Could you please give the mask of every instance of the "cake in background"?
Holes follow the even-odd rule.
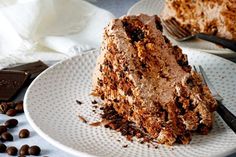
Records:
[[[208,34],[217,35],[216,36],[232,40],[236,40],[236,0],[166,0],[164,9],[161,16],[164,20],[168,19],[173,18],[183,27],[189,30],[194,33],[199,33],[199,32]]]
[[[93,95],[100,97],[103,101],[104,108],[107,113],[112,113],[107,120],[112,120],[111,116],[119,115],[117,120],[111,128],[122,131],[116,126],[124,121],[132,122],[137,127],[144,131],[150,138],[154,139],[163,144],[172,145],[176,142],[186,144],[190,142],[192,132],[197,132],[203,134],[208,134],[213,124],[213,112],[216,108],[216,101],[212,96],[207,86],[202,84],[202,80],[198,73],[191,70],[187,57],[178,46],[173,46],[167,38],[162,33],[162,28],[160,20],[158,16],[148,16],[142,14],[138,16],[127,16],[111,21],[109,25],[105,28],[104,36],[100,55],[97,61],[97,65],[94,72],[93,85]],[[126,127],[127,131],[131,128]],[[122,116],[123,120],[120,120]]]

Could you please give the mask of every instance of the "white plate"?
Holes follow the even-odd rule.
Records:
[[[173,44],[178,45],[181,47],[193,48],[196,49],[211,53],[219,55],[226,58],[235,58],[236,56],[236,52],[234,52],[228,49],[224,48],[222,48],[213,43],[198,39],[181,42],[178,42],[173,39],[170,37],[169,38]],[[129,10],[127,14],[130,15],[136,15],[142,13],[150,15],[160,15],[164,7],[165,0],[141,0],[132,6]],[[168,34],[164,29],[164,34],[167,36],[169,36]]]
[[[93,109],[91,101],[95,99],[90,96],[91,90],[91,78],[98,52],[95,51],[66,60],[51,67],[36,78],[27,90],[24,100],[25,113],[29,122],[38,134],[57,147],[68,152],[79,156],[126,157],[149,157],[153,156],[172,157],[203,157],[212,156],[212,157],[225,155],[236,151],[236,136],[233,131],[227,127],[220,117],[216,113],[216,121],[213,129],[208,136],[200,135],[194,135],[190,145],[176,145],[172,147],[161,145],[156,149],[151,147],[150,148],[137,142],[132,143],[128,141],[119,133],[105,128],[101,126],[97,127],[93,127],[80,121],[78,115],[82,116],[90,122],[94,122],[98,120],[98,116],[92,112]],[[203,66],[213,83],[225,99],[224,104],[236,115],[236,97],[236,64],[219,57],[209,54],[196,51],[197,50],[183,49],[188,55],[190,63],[196,65],[200,64]],[[78,106],[76,99],[84,103]],[[121,146],[128,144],[127,149]],[[119,138],[121,141],[117,141]]]

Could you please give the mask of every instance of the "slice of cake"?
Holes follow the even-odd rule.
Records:
[[[178,22],[185,28],[193,32],[202,32],[208,34],[212,34],[224,38],[236,40],[236,1],[234,0],[178,0],[166,0],[165,7],[162,14],[163,19],[167,19],[174,18]]]
[[[183,54],[180,48],[172,45],[168,39],[162,33],[162,28],[160,20],[157,16],[148,16],[142,14],[138,16],[128,16],[113,20],[105,29],[101,51],[94,74],[94,80],[93,95],[98,96],[103,100],[105,107],[112,108],[124,119],[133,123],[151,137],[161,143],[171,145],[176,142],[187,144],[191,139],[191,132],[196,131],[203,134],[207,134],[212,127],[213,120],[213,116],[212,112],[216,109],[216,103],[207,87],[202,85],[202,79],[196,72],[192,71],[188,63],[187,56]]]

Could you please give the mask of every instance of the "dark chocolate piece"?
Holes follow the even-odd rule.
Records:
[[[28,73],[20,71],[16,71],[0,70],[0,101],[8,101],[12,99],[23,86],[25,82],[29,79],[30,75]]]
[[[43,71],[49,67],[41,61],[37,61],[37,62],[30,63],[17,66],[9,68],[2,69],[5,70],[12,70],[23,71],[30,74],[31,75],[30,79],[34,79],[35,78]]]

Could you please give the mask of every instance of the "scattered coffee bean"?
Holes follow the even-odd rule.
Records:
[[[15,109],[17,112],[18,113],[23,113],[24,112],[23,107],[23,103],[17,103]]]
[[[0,103],[0,114],[7,114],[9,116],[15,116],[15,114],[24,112],[23,107],[23,101],[19,101],[17,102],[4,102]],[[11,111],[14,110],[16,111]]]
[[[7,148],[6,151],[8,155],[12,155],[12,156],[16,155],[18,151],[16,147],[12,146],[11,146]]]
[[[4,124],[7,128],[14,128],[18,123],[19,122],[15,119],[11,119],[7,120]]]
[[[19,154],[22,155],[29,155],[29,150],[28,152],[29,148],[29,145],[25,144],[26,145],[22,145],[19,151]]]
[[[12,109],[14,109],[16,105],[16,103],[12,102],[7,102],[8,107]]]
[[[0,142],[3,142],[1,143],[5,142],[4,138],[3,140],[0,134]]]
[[[13,137],[9,132],[5,132],[1,134],[1,138],[6,141],[13,141]]]
[[[9,109],[6,113],[6,115],[13,117],[14,116],[18,113],[17,112],[15,109]]]
[[[29,137],[30,133],[29,130],[25,129],[22,129],[19,133],[19,138],[25,138]]]
[[[6,146],[6,145],[1,143],[0,146],[0,153],[4,153],[5,152],[7,147]]]
[[[36,146],[33,146],[29,147],[28,151],[30,155],[36,155],[36,156],[40,154],[41,150],[40,147],[39,147],[35,145]]]
[[[4,102],[0,104],[0,113],[3,114],[4,114],[8,111],[9,107],[9,106]]]
[[[7,131],[7,127],[2,125],[0,125],[0,136],[2,133]]]

